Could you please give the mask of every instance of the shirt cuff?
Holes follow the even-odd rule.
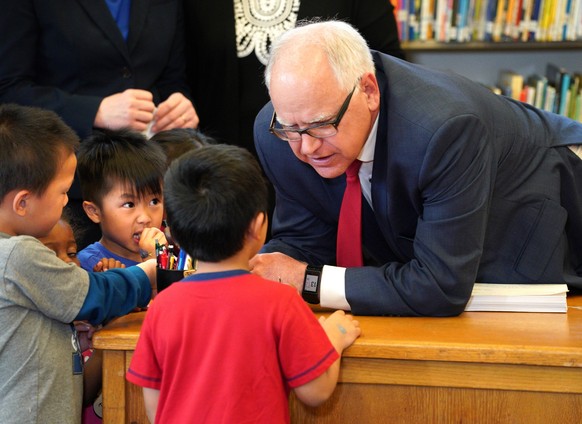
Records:
[[[323,267],[321,280],[320,297],[320,305],[326,308],[346,310],[352,310],[346,298],[345,291],[345,272],[346,268],[327,265]]]

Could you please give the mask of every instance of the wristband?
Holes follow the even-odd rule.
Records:
[[[302,298],[307,302],[311,304],[320,304],[320,288],[322,271],[323,267],[319,266],[312,266],[308,265],[305,272],[304,282],[302,292]]]

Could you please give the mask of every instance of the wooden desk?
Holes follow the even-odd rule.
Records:
[[[318,409],[308,408],[291,398],[291,416],[294,423],[468,423],[582,423],[582,296],[568,298],[569,306],[568,314],[506,313],[474,312],[451,318],[359,317],[364,334],[344,354],[339,384],[332,398]],[[94,336],[94,346],[104,350],[103,407],[105,424],[130,423],[148,423],[143,407],[142,390],[124,379],[136,343],[144,314],[140,312],[117,319]]]

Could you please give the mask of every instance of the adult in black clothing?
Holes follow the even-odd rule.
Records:
[[[185,69],[182,5],[180,0],[90,0],[0,0],[0,27],[5,35],[0,41],[0,103],[13,103],[46,108],[54,111],[84,139],[94,127],[116,129],[127,127],[139,131],[146,131],[152,122],[153,132],[179,127],[197,127],[198,117],[190,99],[184,73]],[[81,206],[81,194],[77,183],[70,190],[70,206],[77,220],[86,218]],[[98,238],[98,233],[86,231],[86,239]],[[86,244],[86,240],[80,240],[80,249]]]

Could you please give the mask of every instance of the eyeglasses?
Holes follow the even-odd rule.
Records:
[[[274,110],[269,129],[270,132],[282,140],[292,142],[301,140],[302,134],[307,134],[315,138],[325,138],[333,136],[337,134],[339,125],[348,107],[354,92],[357,86],[357,83],[348,95],[341,106],[339,112],[334,120],[317,124],[304,129],[299,129],[295,130],[280,127],[275,129],[276,122],[276,113]]]

